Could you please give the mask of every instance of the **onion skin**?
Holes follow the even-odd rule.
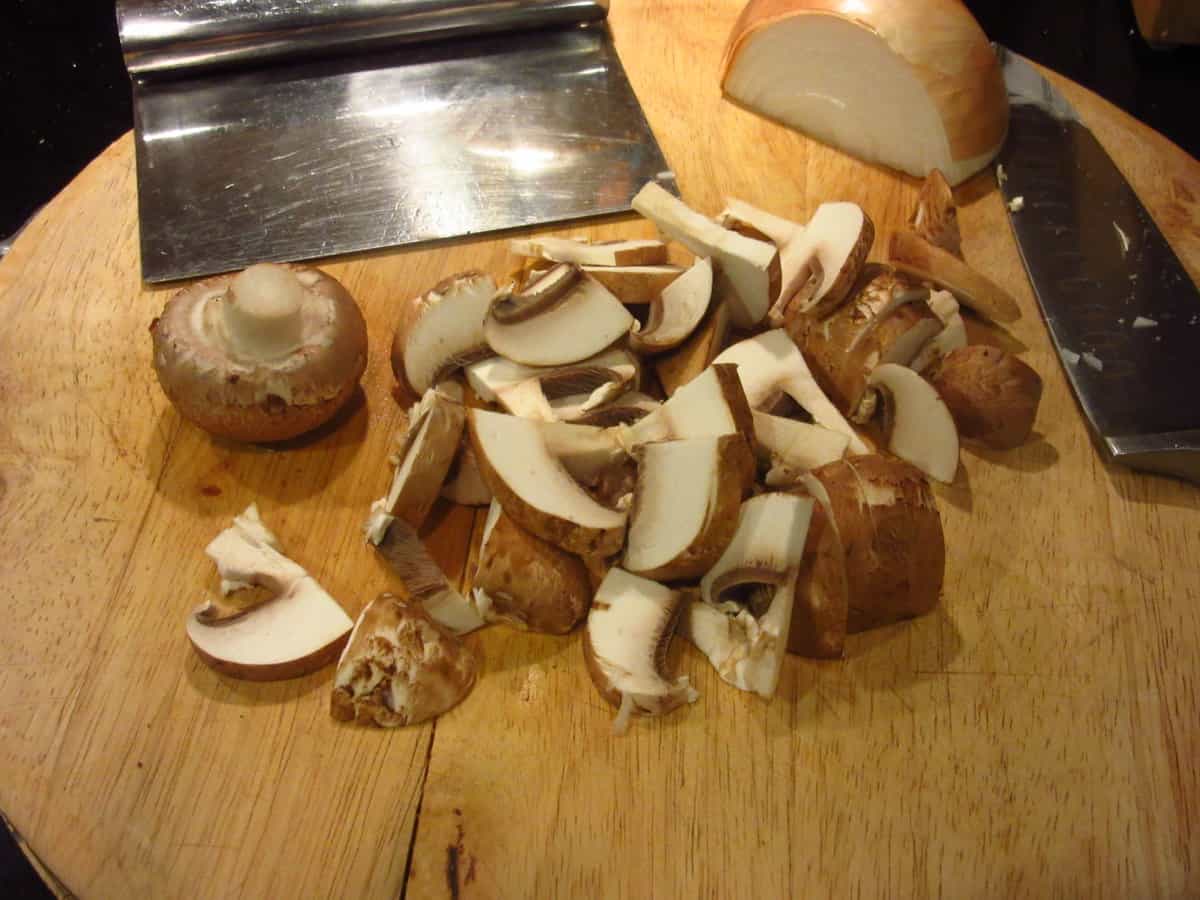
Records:
[[[1007,132],[1009,114],[1007,95],[999,62],[980,26],[960,0],[749,0],[732,29],[721,65],[721,82],[723,91],[734,64],[756,32],[798,15],[831,15],[856,23],[881,37],[895,54],[907,62],[928,93],[942,121],[953,161],[963,161],[997,153]]]

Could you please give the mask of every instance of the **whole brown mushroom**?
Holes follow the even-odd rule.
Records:
[[[327,422],[351,396],[365,368],[367,356],[366,324],[356,302],[338,281],[317,270],[263,262],[238,273],[197,282],[174,295],[150,328],[153,341],[153,364],[161,386],[181,415],[213,434],[239,441],[274,442],[298,436]]]

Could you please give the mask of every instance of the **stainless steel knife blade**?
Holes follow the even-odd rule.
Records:
[[[1115,463],[1200,482],[1200,294],[1135,192],[1067,100],[1022,57],[998,47],[1011,103],[1010,131],[996,171],[1020,253],[1063,368],[1102,453]]]

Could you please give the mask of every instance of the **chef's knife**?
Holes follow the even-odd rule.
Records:
[[[1068,101],[1021,56],[998,47],[1011,106],[1010,131],[996,171],[1016,241],[1062,365],[1103,455],[1129,467],[1200,481],[1200,294],[1136,194]]]

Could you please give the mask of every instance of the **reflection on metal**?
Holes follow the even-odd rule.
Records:
[[[123,4],[122,31],[134,85],[143,276],[153,282],[230,270],[258,261],[304,259],[625,211],[640,186],[669,169],[636,100],[602,20],[606,4],[589,0],[458,4],[396,0],[269,3],[264,0],[205,0],[201,4],[143,2]],[[291,56],[272,56],[280,45],[317,26],[329,31],[328,48],[357,47],[370,10],[401,46],[367,54],[310,57],[306,36]],[[574,25],[463,37],[468,22],[490,9],[509,28],[573,14]],[[264,8],[324,16],[316,23],[252,29],[240,14]],[[458,34],[453,40],[408,44],[414,34],[426,40],[430,30],[400,33],[401,15],[430,17],[440,9],[439,35]],[[241,61],[271,62],[270,67],[226,69],[236,54]],[[216,7],[236,12],[214,36]],[[190,8],[183,27],[169,12],[176,8]],[[208,55],[199,63],[199,43]]]
[[[1018,56],[1004,53],[1005,74],[1013,99],[1009,135],[1000,159],[1005,177],[1000,179],[1005,202],[1023,197],[1021,210],[1008,213],[1014,235],[1065,372],[1104,454],[1117,463],[1200,482],[1200,405],[1194,398],[1200,379],[1200,294],[1137,196],[1090,131],[1078,121],[1066,100]],[[1039,81],[1037,94],[1030,92],[1031,76]]]

